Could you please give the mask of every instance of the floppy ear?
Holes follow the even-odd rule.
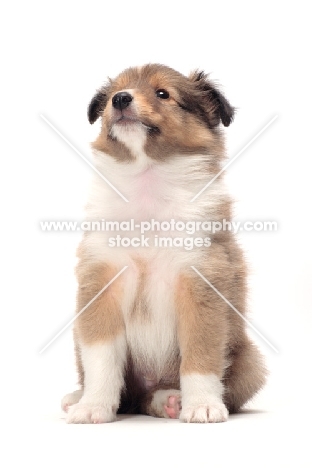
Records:
[[[92,99],[89,105],[88,110],[88,119],[90,123],[91,124],[92,124],[96,121],[103,111],[108,101],[107,93],[104,87],[103,89],[99,90]]]
[[[233,121],[235,110],[235,108],[231,106],[227,100],[212,82],[209,81],[207,75],[202,71],[194,71],[189,78],[189,79],[195,83],[197,89],[201,95],[201,99],[200,106],[205,113],[207,117],[209,124],[212,128],[218,125],[222,121],[223,125],[227,127]]]

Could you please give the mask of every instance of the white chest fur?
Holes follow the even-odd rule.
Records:
[[[97,168],[126,198],[128,202],[124,201],[119,195],[96,174],[91,187],[87,208],[87,218],[90,222],[95,221],[106,221],[129,222],[133,220],[136,225],[153,220],[168,221],[172,220],[185,222],[192,221],[207,221],[218,217],[218,209],[225,195],[223,183],[218,179],[192,204],[191,199],[212,177],[207,170],[209,166],[209,155],[175,156],[164,162],[154,161],[143,154],[132,163],[120,163],[108,155],[95,151],[95,164]],[[89,233],[86,243],[89,254],[96,261],[106,261],[122,267],[134,257],[141,256],[147,259],[157,256],[155,236],[164,237],[186,234],[164,231],[146,233],[149,238],[148,248],[142,247],[130,248],[110,246],[109,239],[119,234],[124,237],[132,237],[140,235],[139,228],[129,232],[94,231]],[[175,253],[183,264],[183,248],[170,253],[170,257]],[[188,262],[192,256],[188,255]]]
[[[138,372],[147,378],[158,381],[165,374],[165,369],[169,367],[170,361],[177,353],[176,320],[174,310],[174,287],[176,272],[168,270],[168,265],[160,253],[153,261],[147,263],[143,278],[133,265],[124,272],[124,293],[122,306],[126,329],[127,342],[133,358],[134,365]]]

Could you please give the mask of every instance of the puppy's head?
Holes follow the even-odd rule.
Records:
[[[100,116],[102,120],[101,134],[93,145],[97,149],[107,152],[118,159],[132,159],[136,157],[135,151],[139,148],[151,158],[164,159],[171,155],[196,153],[209,150],[219,136],[218,127],[221,122],[225,127],[231,123],[234,115],[234,110],[218,89],[211,83],[203,72],[193,72],[188,78],[166,66],[155,64],[151,64],[138,68],[128,68],[115,79],[111,80],[96,93],[89,106],[88,117],[92,125]]]

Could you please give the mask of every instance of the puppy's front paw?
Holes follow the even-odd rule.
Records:
[[[216,401],[210,403],[197,406],[191,406],[183,407],[180,415],[180,420],[184,422],[200,423],[217,422],[225,422],[228,418],[228,411],[223,402]]]
[[[116,420],[116,411],[113,410],[113,408],[106,408],[108,407],[93,404],[77,403],[69,408],[68,413],[66,420],[67,423],[74,423],[97,424],[111,422]]]

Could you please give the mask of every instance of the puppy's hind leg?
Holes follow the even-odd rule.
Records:
[[[231,363],[227,369],[223,381],[225,389],[224,398],[225,403],[230,413],[235,413],[246,403],[264,386],[268,372],[264,364],[264,361],[262,356],[255,345],[246,337],[241,345],[237,349],[233,351],[231,357],[230,355]]]
[[[149,415],[154,417],[165,418],[178,419],[181,411],[181,393],[179,389],[167,387],[160,386],[155,389],[151,390],[144,399],[141,404],[141,413]]]
[[[65,395],[62,399],[61,403],[61,407],[63,411],[68,412],[69,407],[79,402],[83,395],[83,391],[82,388],[71,393]]]

